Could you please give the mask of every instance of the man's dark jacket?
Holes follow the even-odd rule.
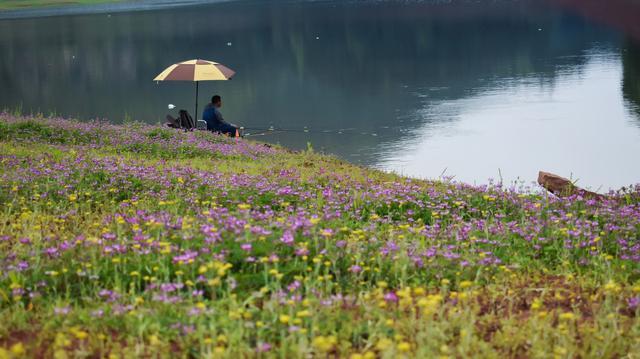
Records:
[[[224,134],[235,135],[236,128],[224,120],[222,115],[218,109],[214,104],[210,103],[204,108],[203,114],[203,119],[207,124],[207,129],[211,131],[222,133]]]

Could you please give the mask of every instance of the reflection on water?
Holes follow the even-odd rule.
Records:
[[[232,82],[201,84],[201,104],[216,91],[224,96],[224,117],[249,127],[311,128],[311,132],[279,133],[259,138],[301,149],[311,142],[314,147],[356,162],[422,177],[437,177],[443,170],[461,180],[481,182],[498,175],[498,168],[506,180],[520,176],[529,182],[541,168],[569,176],[573,172],[586,186],[609,188],[640,181],[640,170],[631,157],[640,151],[640,69],[638,45],[606,25],[597,25],[565,8],[538,0],[524,1],[414,1],[311,2],[307,1],[243,1],[156,11],[0,21],[0,105],[88,118],[104,116],[117,123],[127,117],[154,123],[164,118],[168,102],[192,110],[194,92],[192,84],[154,83],[150,80],[168,64],[196,57],[219,61],[239,72]],[[329,129],[347,129],[341,134],[320,132]]]
[[[640,151],[637,131],[630,131],[629,114],[622,101],[619,86],[621,82],[621,60],[608,54],[587,54],[588,62],[583,66],[560,71],[553,83],[539,83],[535,78],[524,78],[505,81],[503,85],[480,89],[473,95],[454,101],[435,101],[425,103],[425,108],[417,111],[416,116],[427,118],[443,113],[456,121],[445,126],[429,125],[416,130],[421,136],[412,142],[402,142],[397,145],[404,150],[390,151],[380,166],[415,176],[436,177],[442,173],[455,175],[456,179],[471,182],[493,177],[512,181],[518,177],[528,182],[535,178],[539,169],[560,173],[571,171],[580,184],[597,188],[603,183],[622,186],[640,178],[640,168],[634,159]]]
[[[623,78],[622,83],[622,92],[629,108],[636,113],[636,117],[638,120],[638,126],[640,126],[640,46],[634,46],[633,44],[629,43],[622,51]]]

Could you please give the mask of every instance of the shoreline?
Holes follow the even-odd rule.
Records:
[[[165,9],[188,6],[229,2],[234,0],[179,0],[175,1],[167,0],[126,0],[122,1],[104,0],[105,1],[93,4],[79,4],[43,6],[36,5],[28,8],[17,8],[4,10],[0,9],[0,20],[8,20],[59,16],[80,15],[87,15],[109,13],[115,13],[135,11],[147,11]]]

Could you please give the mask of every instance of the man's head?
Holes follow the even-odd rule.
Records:
[[[221,96],[217,95],[214,95],[211,100],[212,104],[216,107],[220,108],[222,105],[222,103]]]

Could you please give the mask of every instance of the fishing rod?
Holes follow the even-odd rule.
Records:
[[[266,127],[246,127],[233,125],[240,131],[242,137],[246,137],[265,136],[278,133],[301,133],[324,134],[330,134],[341,135],[345,134],[369,136],[378,136],[378,133],[357,132],[356,128],[326,129],[311,129],[306,126],[302,128],[285,128],[272,126]],[[169,104],[167,109],[172,110],[177,107],[173,104]],[[196,125],[199,127],[199,123],[205,121],[199,120]],[[248,130],[251,131],[258,131],[256,132],[244,132]]]
[[[244,135],[245,137],[254,136],[263,136],[275,133],[285,132],[292,133],[306,133],[329,134],[334,134],[341,135],[346,133],[349,134],[354,134],[377,136],[377,133],[370,133],[364,132],[356,133],[357,128],[335,129],[311,129],[307,127],[299,128],[283,128],[271,126],[267,128],[259,127],[242,127],[241,130],[246,130],[259,131],[256,133],[247,133]]]

